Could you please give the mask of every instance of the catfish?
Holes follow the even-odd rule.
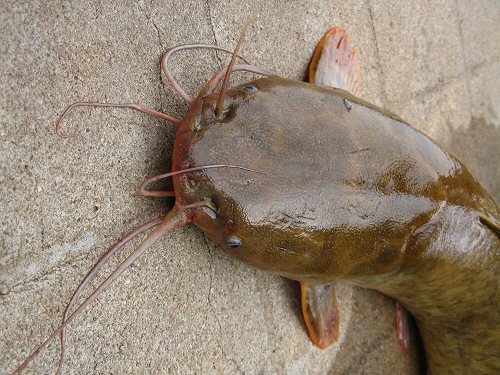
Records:
[[[58,120],[58,133],[63,118],[74,106],[103,106],[132,108],[161,118],[179,125],[174,145],[172,171],[146,180],[140,191],[146,196],[175,196],[175,205],[168,214],[138,227],[106,253],[86,277],[70,303],[60,327],[26,359],[16,372],[20,372],[48,342],[60,334],[64,350],[64,328],[129,266],[158,239],[170,231],[191,222],[229,254],[249,265],[300,282],[304,317],[312,340],[321,349],[336,342],[340,333],[335,282],[340,281],[376,290],[397,300],[398,333],[403,351],[408,352],[408,321],[412,315],[423,340],[428,374],[500,373],[500,209],[492,197],[457,157],[394,114],[358,98],[361,77],[357,50],[350,50],[348,33],[337,27],[327,32],[317,47],[310,66],[309,83],[279,77],[251,65],[235,63],[243,32],[229,66],[214,75],[195,99],[190,98],[175,81],[168,67],[169,58],[176,51],[189,48],[212,48],[226,50],[216,46],[190,45],[174,47],[165,54],[162,63],[165,75],[189,105],[186,115],[180,120],[135,104],[75,103]],[[70,310],[76,298],[103,264],[131,238],[151,229],[150,235],[71,315]],[[230,74],[238,69],[265,76],[236,87],[227,88]],[[145,188],[150,182],[172,176],[174,192],[150,191]]]

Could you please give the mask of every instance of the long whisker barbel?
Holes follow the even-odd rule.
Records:
[[[139,189],[141,195],[148,196],[173,196],[169,194],[172,192],[163,192],[149,191],[145,189],[146,186],[158,180],[185,173],[199,171],[208,169],[223,168],[233,168],[256,173],[261,175],[268,176],[264,173],[259,171],[244,167],[236,165],[226,164],[213,164],[215,165],[210,165],[194,167],[176,171],[166,173],[155,176],[148,179],[143,182]],[[167,193],[170,195],[159,195],[159,193]]]

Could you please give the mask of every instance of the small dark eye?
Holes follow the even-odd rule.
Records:
[[[227,245],[232,248],[237,248],[241,246],[242,245],[242,241],[239,237],[232,235],[233,236],[229,236],[226,240]]]
[[[245,91],[252,92],[256,92],[260,90],[255,86],[253,85],[246,85],[248,86],[244,86],[242,89]]]

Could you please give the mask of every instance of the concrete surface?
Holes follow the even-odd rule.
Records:
[[[2,169],[1,177],[0,368],[3,374],[13,369],[58,324],[69,296],[101,253],[131,228],[167,211],[172,201],[140,198],[135,191],[145,178],[169,170],[175,127],[144,115],[122,110],[80,110],[66,124],[76,136],[64,141],[54,135],[54,121],[68,103],[79,100],[141,103],[181,118],[187,107],[160,75],[159,58],[166,47],[189,42],[208,42],[232,48],[242,25],[251,12],[248,2],[176,1],[103,2],[90,0],[70,2],[0,2],[0,106]],[[342,286],[342,338],[340,344],[321,352],[310,343],[301,315],[298,286],[292,282],[254,270],[230,258],[193,227],[185,227],[164,238],[129,270],[70,327],[65,373],[278,374],[417,374],[416,353],[406,360],[400,353],[394,327],[394,302],[372,291]],[[496,0],[416,0],[411,7],[404,2],[383,0],[282,2],[257,0],[259,14],[250,29],[242,52],[252,63],[291,78],[302,78],[315,45],[328,28],[342,24],[350,31],[352,43],[360,48],[363,71],[362,97],[395,112],[459,154],[496,197],[500,200],[500,56],[500,6]],[[174,58],[174,72],[188,92],[194,95],[214,70],[228,61],[225,55],[199,50]],[[50,373],[55,370],[59,344],[51,344],[32,364],[26,373]],[[114,259],[106,272],[118,264]]]

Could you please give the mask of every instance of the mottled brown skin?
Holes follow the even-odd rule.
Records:
[[[415,317],[423,340],[430,374],[500,373],[500,240],[493,230],[480,222],[482,214],[498,219],[499,208],[491,197],[457,158],[396,116],[343,91],[275,77],[251,82],[259,91],[253,92],[240,87],[229,90],[226,106],[229,110],[223,120],[215,120],[214,109],[218,94],[198,98],[181,125],[174,147],[174,170],[213,164],[234,164],[266,174],[228,168],[208,169],[178,176],[174,180],[177,204],[187,205],[208,198],[217,206],[216,212],[207,207],[194,210],[192,220],[213,240],[235,257],[257,268],[300,281],[319,283],[342,280],[380,291],[400,301]],[[234,250],[225,243],[230,234],[242,238],[242,246]]]

